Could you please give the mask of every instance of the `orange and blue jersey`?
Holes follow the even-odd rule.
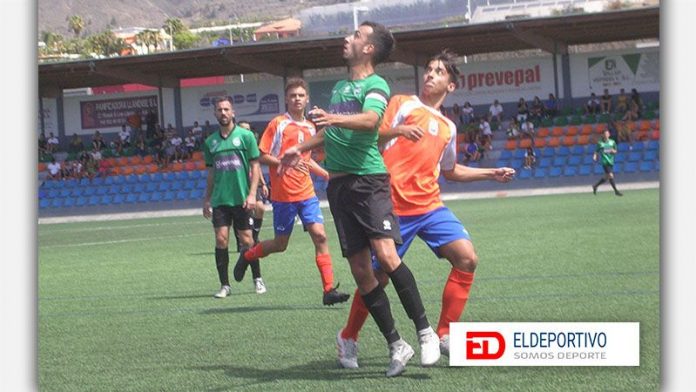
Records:
[[[286,112],[285,114],[276,117],[269,123],[262,136],[259,143],[259,150],[263,153],[279,158],[289,148],[311,138],[317,132],[315,127],[310,121],[296,121]],[[309,173],[305,173],[297,170],[291,169],[280,177],[275,170],[271,169],[269,173],[271,188],[270,200],[278,202],[294,202],[306,200],[315,196],[313,184]],[[311,152],[306,152],[302,154],[302,160],[309,161],[311,157]]]
[[[438,181],[441,170],[453,170],[456,163],[456,125],[438,111],[423,104],[417,96],[396,95],[390,100],[380,127],[380,133],[400,125],[418,125],[425,131],[422,138],[416,142],[400,137],[393,138],[384,145],[382,153],[386,167],[391,176],[391,187],[394,212],[399,216],[411,216],[424,214],[443,206]]]

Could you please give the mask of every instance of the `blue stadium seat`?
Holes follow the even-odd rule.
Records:
[[[125,196],[121,194],[116,194],[118,195],[114,195],[112,199],[112,204],[117,205],[123,204],[125,200]]]
[[[628,162],[637,162],[641,160],[643,155],[642,152],[633,150],[629,153],[627,159]]]
[[[561,146],[557,149],[556,154],[557,156],[561,156],[564,157],[570,154],[570,148],[567,146]]]
[[[624,164],[621,162],[616,162],[615,160],[615,164],[613,169],[615,173],[623,173],[624,168]]]
[[[131,204],[137,202],[138,198],[137,194],[133,193],[129,193],[125,198],[125,203]]]
[[[598,175],[604,175],[604,171],[602,165],[598,164],[594,165],[593,166],[593,174]]]
[[[75,198],[71,197],[69,197],[64,200],[64,202],[63,207],[67,208],[70,207],[74,207],[75,205]]]
[[[78,197],[82,196],[84,189],[81,187],[74,187],[70,192],[70,196],[73,197]]]
[[[628,154],[622,153],[617,153],[616,155],[615,153],[614,160],[615,164],[618,163],[622,163],[626,161],[626,155]]]
[[[155,172],[150,175],[150,181],[156,182],[160,182],[163,181],[164,178],[162,173],[160,172]]]
[[[547,158],[552,158],[555,154],[555,149],[552,147],[545,147],[542,151],[542,155],[540,156]]]
[[[54,208],[60,208],[63,206],[64,202],[64,198],[60,197],[59,197],[51,200],[51,207]]]
[[[643,151],[646,147],[645,143],[642,141],[638,141],[633,143],[633,151]]]
[[[197,189],[193,189],[190,193],[190,194],[189,198],[194,200],[203,198],[204,194],[203,190]]]
[[[197,170],[194,170],[189,172],[189,179],[196,179],[201,178],[201,171]]]
[[[496,163],[496,167],[505,167],[509,166],[509,159],[498,159]],[[315,180],[315,184],[316,186],[316,182]]]
[[[557,167],[564,166],[566,163],[566,156],[557,156],[553,158],[553,160],[552,165]]]
[[[110,195],[104,195],[99,199],[99,203],[102,205],[110,205],[112,202],[112,196]]]
[[[122,184],[120,188],[120,193],[123,194],[128,194],[132,192],[132,190],[133,186],[129,184]]]
[[[63,187],[67,187],[71,188],[76,186],[78,185],[78,181],[75,179],[69,179],[64,181],[63,182]]]
[[[163,180],[166,181],[172,181],[176,180],[176,173],[174,172],[168,172],[164,174],[163,175]]]
[[[161,182],[160,182],[158,187],[157,190],[161,192],[169,191],[171,188],[171,183],[169,182],[163,181]]]
[[[547,169],[543,168],[536,168],[534,172],[534,177],[537,178],[544,178],[547,174]]]
[[[179,200],[187,200],[190,192],[189,192],[185,190],[181,190],[176,193],[176,199]]]
[[[130,175],[125,176],[125,182],[128,184],[134,184],[138,182],[139,181],[138,176],[134,174],[130,174]]]
[[[141,193],[145,191],[145,184],[140,183],[136,183],[135,185],[134,183],[132,190],[130,190],[134,193]]]
[[[562,168],[560,167],[553,167],[549,170],[549,174],[547,174],[551,177],[559,177],[562,173]]]
[[[62,187],[62,182],[53,180],[46,180],[43,184],[42,186],[48,189],[56,189],[60,187]]]
[[[582,162],[582,156],[578,155],[571,155],[568,159],[567,164],[569,165],[576,166],[581,164]]]
[[[151,198],[151,194],[149,193],[140,193],[137,199],[138,203],[145,203],[149,202]]]
[[[528,179],[532,177],[532,170],[526,169],[522,169],[522,170],[518,172],[517,178],[520,179]]]
[[[196,182],[193,180],[189,180],[191,179],[187,180],[184,183],[183,189],[190,191],[190,190],[195,189],[196,186]]]
[[[90,182],[88,178],[82,178],[81,180],[80,178],[79,185],[82,186],[86,186],[90,184]]]
[[[118,175],[114,176],[112,176],[113,178],[113,183],[117,185],[121,185],[125,183],[125,179],[124,176]]]
[[[519,170],[522,168],[523,164],[523,160],[521,159],[513,159],[510,163],[510,167],[516,169],[514,170]]]
[[[49,191],[48,189],[47,196],[49,198],[54,198],[59,196],[60,195],[60,191],[57,189],[50,189]]]
[[[105,185],[109,185],[109,186],[114,184],[114,176],[107,176],[106,178],[105,176],[104,183]]]
[[[40,188],[39,187],[38,194],[39,200],[48,198],[48,190],[47,190]]]
[[[647,161],[656,161],[658,158],[658,151],[656,150],[646,150],[644,154],[643,159]]]
[[[190,178],[189,173],[189,172],[184,170],[176,173],[176,179],[179,180],[186,180]]]
[[[542,158],[539,160],[538,167],[541,168],[546,168],[550,167],[553,161],[551,158]]]
[[[573,145],[571,149],[571,155],[584,155],[585,151],[585,147],[581,145]]]
[[[642,161],[644,162],[640,162],[639,169],[642,172],[650,172],[654,170],[655,166],[653,161]]]
[[[508,160],[512,158],[512,152],[513,151],[505,149],[507,150],[502,150],[499,159],[501,159]]]
[[[626,173],[633,173],[637,172],[638,168],[638,163],[636,162],[628,162],[624,165],[623,172]]]
[[[655,164],[655,169],[656,171],[660,171],[660,161],[656,161],[654,162]]]
[[[516,159],[520,159],[524,158],[526,151],[527,150],[521,149],[516,149],[513,154],[513,158]]]
[[[592,167],[593,166],[584,164],[579,167],[578,174],[582,176],[587,176],[591,174],[592,170]]]
[[[39,201],[39,208],[40,208],[44,209],[49,207],[51,204],[51,200],[49,199],[43,199]]]
[[[96,195],[102,196],[108,194],[109,192],[110,187],[105,185],[100,185],[102,186],[97,187],[96,191]]]
[[[155,192],[158,188],[159,184],[155,182],[147,182],[149,183],[145,184],[145,191],[150,193]]]
[[[630,150],[630,146],[628,143],[624,142],[620,142],[617,146],[617,150],[619,153],[626,152]]]
[[[577,167],[575,166],[566,166],[563,170],[563,176],[570,177],[577,175]]]
[[[584,165],[593,165],[594,163],[593,157],[590,153],[590,155],[584,155],[581,163]]]
[[[89,196],[88,203],[91,206],[95,206],[100,204],[101,197],[95,195],[90,197]]]
[[[206,178],[202,178],[197,181],[196,186],[197,189],[205,189],[207,185],[207,180]]]
[[[170,190],[174,191],[178,191],[183,189],[183,185],[182,181],[176,180],[171,183],[171,187]]]
[[[171,201],[175,199],[175,192],[172,191],[168,191],[164,193],[163,198],[164,201]]]
[[[59,196],[63,198],[68,197],[69,197],[72,191],[70,188],[64,188],[60,190]]]
[[[647,147],[646,145],[647,150],[659,150],[659,141],[655,140],[650,140],[649,142],[648,140]]]
[[[163,199],[163,195],[161,192],[157,191],[153,192],[152,191],[150,201],[152,202],[156,202],[164,200]]]
[[[141,183],[146,184],[151,182],[151,178],[150,174],[146,173],[144,173],[139,175],[138,176],[138,182]]]
[[[466,165],[469,167],[475,168],[479,168],[480,166],[480,162],[470,162]]]
[[[92,181],[92,185],[95,186],[99,186],[104,184],[105,183],[105,179],[102,177],[95,177]]]

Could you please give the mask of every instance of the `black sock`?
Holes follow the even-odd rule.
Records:
[[[260,263],[259,259],[248,263],[251,269],[253,279],[261,278]]]
[[[253,235],[254,244],[258,243],[259,234],[262,226],[263,218],[254,218],[253,230],[252,237]]]
[[[378,283],[377,287],[368,293],[361,296],[368,310],[377,324],[379,329],[389,344],[393,343],[399,340],[400,336],[395,328],[394,320],[390,308],[389,300],[383,288]]]
[[[221,249],[219,248],[215,248],[215,257],[216,265],[221,285],[230,286],[228,274],[229,257],[228,248]]]
[[[605,179],[603,178],[601,178],[595,185],[594,187],[596,188],[598,187],[605,182]]]
[[[391,280],[405,310],[408,316],[414,322],[417,332],[429,327],[430,325],[427,319],[418,288],[415,280],[409,268],[402,262],[394,271],[388,274]]]
[[[610,184],[615,192],[619,192],[618,191],[615,184],[614,180],[613,178],[609,180]]]
[[[233,230],[236,242],[236,245],[237,253],[239,253],[242,251],[241,248],[241,243],[236,229],[231,229]]]

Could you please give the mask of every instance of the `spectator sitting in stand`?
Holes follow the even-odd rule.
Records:
[[[527,121],[522,122],[520,126],[520,130],[522,138],[523,137],[529,137],[532,141],[533,144],[534,142],[535,133],[534,124],[529,120],[525,120]]]
[[[53,153],[57,151],[59,146],[59,140],[53,133],[49,133],[49,136],[47,140],[47,152],[52,154]]]
[[[544,108],[545,114],[549,117],[554,117],[558,114],[559,108],[559,106],[558,101],[554,95],[554,94],[550,93],[547,100],[546,100],[544,104]]]
[[[149,148],[144,135],[141,133],[137,138],[134,146],[135,150],[135,152],[138,156],[143,157],[144,157],[150,154]]]
[[[628,109],[628,97],[623,88],[621,88],[618,96],[617,97],[616,113],[625,113]],[[612,139],[615,140],[617,139]]]
[[[627,123],[623,121],[616,121],[615,125],[617,132],[617,138],[612,140],[619,142],[626,142],[632,144],[633,142],[633,137],[631,127],[632,124]],[[628,148],[632,150],[632,146]],[[611,136],[611,130],[610,133]]]
[[[185,154],[185,147],[183,144],[183,140],[178,133],[174,133],[169,141],[174,148],[174,153],[172,157],[171,156],[172,160],[180,163],[182,162]]]
[[[462,121],[463,125],[467,125],[473,121],[475,115],[474,114],[474,109],[471,105],[469,101],[466,101],[461,109],[462,117]]]
[[[631,96],[630,100],[631,102],[629,106],[629,110],[632,110],[631,105],[635,104],[637,107],[636,111],[637,117],[638,118],[642,118],[643,102],[640,96],[640,95],[634,87],[631,91]]]
[[[75,133],[74,133],[72,138],[68,147],[68,153],[73,154],[80,154],[85,148],[84,144],[81,138]]]
[[[481,158],[480,147],[477,142],[475,138],[471,139],[466,145],[464,153],[464,163],[475,162],[479,161]]]
[[[622,119],[624,121],[635,121],[639,119],[640,117],[640,111],[639,100],[635,100],[632,96],[629,103],[629,108],[625,113]]]
[[[531,120],[538,124],[544,116],[544,105],[538,96],[535,96],[531,105],[530,112],[529,116]]]
[[[486,120],[486,119],[481,116],[479,126],[481,137],[481,147],[486,149],[492,150],[492,141],[493,135],[490,124]]]
[[[62,170],[60,162],[56,162],[55,158],[51,158],[51,162],[47,165],[48,177],[48,178],[56,180],[61,179],[62,179]]]
[[[593,92],[590,97],[585,106],[585,114],[599,114],[601,110],[600,100],[597,98],[595,93]]]
[[[604,92],[600,99],[601,111],[602,114],[606,114],[611,113],[612,105],[612,97],[609,93],[608,89],[604,89]]]
[[[199,145],[203,142],[203,128],[199,125],[198,121],[194,121],[194,125],[191,129],[191,134],[195,137],[196,141],[196,144]]]
[[[184,139],[184,159],[190,160],[193,156],[193,152],[197,149],[198,144],[197,139],[193,131],[194,130],[190,130],[188,134]]]
[[[121,130],[118,135],[120,140],[121,147],[122,149],[126,149],[130,147],[131,143],[131,132],[127,129],[126,124],[123,124]]]
[[[512,117],[509,123],[509,124],[508,128],[506,132],[507,136],[509,139],[516,138],[520,135],[520,125],[516,117]]]
[[[504,110],[502,106],[496,98],[493,103],[489,108],[488,118],[488,122],[492,122],[494,119],[499,125],[502,120],[502,118]]]
[[[536,161],[536,157],[535,152],[532,146],[528,146],[526,150],[524,158],[524,168],[527,169],[531,169],[535,163]]]
[[[98,170],[98,162],[92,158],[91,154],[84,154],[84,158],[81,159],[84,169],[84,173],[83,177],[87,178],[91,181],[96,177]]]
[[[106,146],[102,136],[99,130],[96,130],[92,139],[92,150],[101,152]]]
[[[517,117],[516,115],[517,120],[521,123],[527,120],[527,119],[529,115],[529,109],[527,104],[524,98],[520,98],[517,105]]]

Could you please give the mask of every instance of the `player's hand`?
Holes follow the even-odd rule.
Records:
[[[254,209],[256,204],[256,196],[255,194],[253,195],[250,194],[246,199],[243,205],[243,208],[250,211]]]
[[[267,199],[269,196],[270,190],[267,184],[262,184],[261,187],[261,195],[265,198]]]
[[[309,174],[310,169],[306,161],[302,160],[299,161],[297,165],[293,169],[303,174]]]
[[[209,201],[205,201],[207,202],[204,202],[203,210],[203,214],[204,218],[209,219],[212,217],[212,210],[211,205]]]
[[[296,167],[300,163],[301,159],[301,154],[299,150],[294,146],[289,148],[288,148],[280,158],[280,164],[278,167],[277,171],[279,175],[283,175],[288,169]]]
[[[331,125],[329,118],[329,114],[325,111],[315,106],[308,113],[308,119],[313,122],[318,129]]]
[[[515,169],[507,167],[500,167],[502,168],[497,168],[495,171],[495,179],[496,181],[504,183],[509,182],[513,180],[516,173]]]
[[[424,130],[420,126],[414,125],[400,125],[396,128],[400,136],[412,141],[416,141],[420,140],[424,133]]]

